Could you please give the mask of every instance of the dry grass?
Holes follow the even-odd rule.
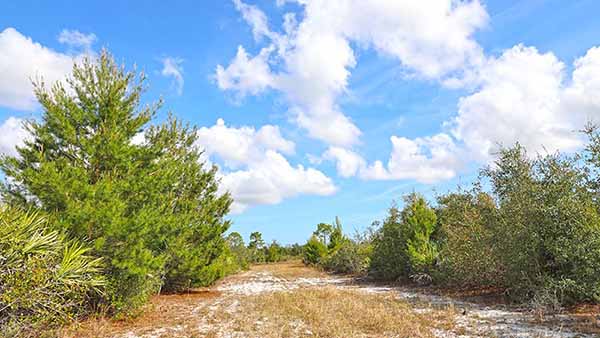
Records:
[[[83,322],[74,324],[63,329],[59,336],[63,338],[92,338],[110,337],[130,331],[134,331],[139,334],[147,333],[151,332],[157,328],[182,326],[190,322],[190,315],[198,305],[220,297],[220,293],[206,289],[199,289],[185,293],[153,296],[141,315],[137,317],[123,320],[108,319],[103,317],[91,318]]]
[[[321,278],[329,276],[324,272],[308,266],[304,265],[301,260],[294,260],[290,261],[258,265],[255,265],[251,267],[250,271],[262,271],[270,273],[279,278],[283,278],[288,280],[300,278]]]
[[[295,290],[295,292],[279,292],[246,297],[241,300],[239,311],[244,315],[225,315],[230,322],[229,328],[250,337],[419,337],[434,337],[431,327],[448,328],[453,326],[453,313],[438,311],[434,319],[431,314],[421,315],[413,312],[408,304],[387,295],[369,294],[354,290],[337,289],[332,287]]]

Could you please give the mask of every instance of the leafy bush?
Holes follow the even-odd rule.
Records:
[[[273,241],[266,249],[265,260],[270,263],[277,262],[281,261],[284,257],[282,254],[282,249],[280,245],[275,241]]]
[[[304,253],[303,262],[308,265],[316,265],[320,263],[323,258],[327,255],[327,246],[314,235],[306,242],[304,249]]]
[[[322,266],[327,270],[337,273],[360,274],[364,274],[367,272],[370,262],[371,247],[369,243],[359,243],[353,240],[347,240],[340,244],[339,248],[322,259]]]
[[[578,157],[568,157],[557,154],[533,158],[528,157],[524,149],[518,144],[514,147],[501,150],[495,164],[482,171],[483,177],[489,180],[492,190],[492,195],[484,193],[477,187],[471,192],[463,192],[446,195],[439,199],[439,209],[442,249],[437,279],[449,283],[473,286],[498,286],[506,289],[512,298],[521,301],[530,301],[538,306],[544,303],[555,309],[557,304],[567,304],[582,301],[600,301],[600,215],[596,199],[597,193],[591,183],[590,169],[583,166]]]
[[[414,193],[405,197],[405,206],[401,212],[394,204],[388,211],[388,216],[384,221],[373,241],[373,253],[370,270],[372,274],[382,279],[391,280],[401,278],[408,278],[411,274],[429,271],[437,257],[437,248],[431,237],[436,229],[436,216],[423,197]]]
[[[440,236],[440,245],[439,264],[434,276],[436,281],[444,284],[464,287],[473,286],[500,286],[503,282],[501,278],[503,271],[498,250],[493,241],[495,231],[494,226],[497,222],[497,209],[493,198],[477,186],[471,191],[460,191],[439,197],[437,210]]]
[[[3,197],[10,203],[27,207],[37,204],[47,213],[56,229],[72,238],[91,243],[92,255],[105,258],[108,287],[105,300],[118,312],[128,312],[141,306],[149,295],[160,290],[175,291],[212,282],[221,272],[215,271],[220,265],[215,263],[225,248],[223,234],[230,225],[223,218],[232,202],[229,194],[219,195],[215,167],[207,168],[200,160],[200,152],[196,146],[196,130],[180,123],[172,118],[160,126],[147,127],[160,105],[138,108],[144,87],[144,75],[138,78],[117,65],[109,54],[104,50],[97,61],[87,60],[75,66],[65,88],[61,83],[48,89],[41,83],[36,84],[35,91],[43,109],[42,121],[28,121],[26,125],[32,138],[18,149],[19,156],[3,158],[0,165],[8,178]]]
[[[588,170],[579,166],[578,159],[557,155],[549,155],[535,159],[529,159],[523,148],[518,145],[512,148],[502,150],[495,166],[485,170],[484,174],[491,182],[493,191],[497,197],[499,206],[498,224],[494,228],[493,242],[497,247],[505,272],[505,285],[515,298],[530,299],[540,293],[557,295],[561,304],[579,301],[600,301],[600,217],[594,191],[589,188]]]
[[[68,242],[55,231],[49,229],[45,218],[34,212],[24,212],[14,208],[0,207],[0,336],[8,337],[39,333],[42,327],[56,325],[85,314],[91,309],[92,303],[103,290],[105,282],[101,274],[101,260],[87,255],[89,250],[76,242]]]

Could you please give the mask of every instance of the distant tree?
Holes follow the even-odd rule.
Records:
[[[331,229],[329,235],[329,240],[327,245],[329,250],[331,251],[335,250],[341,246],[345,239],[343,232],[342,225],[340,219],[336,216],[333,226],[331,226]]]
[[[265,243],[260,232],[252,232],[250,236],[249,245],[248,243],[248,248],[250,252],[251,261],[255,263],[260,263],[265,262]]]
[[[274,240],[268,247],[266,250],[266,261],[269,262],[277,262],[281,260],[282,258],[282,249],[280,245]]]
[[[237,232],[231,232],[228,236],[227,234],[226,240],[227,244],[232,248],[243,247],[245,247],[244,241],[242,236]]]
[[[333,230],[333,228],[331,224],[324,223],[320,223],[317,225],[317,229],[313,232],[313,236],[314,235],[321,240],[323,244],[328,245],[328,240]]]
[[[229,247],[231,253],[234,257],[237,263],[241,269],[247,269],[250,257],[249,256],[249,251],[246,247],[243,240],[242,236],[237,232],[231,232],[226,238],[226,242]]]
[[[327,255],[327,248],[324,243],[320,240],[314,235],[312,235],[305,245],[304,248],[304,254],[303,261],[305,264],[309,264],[314,265],[320,263],[321,259]]]

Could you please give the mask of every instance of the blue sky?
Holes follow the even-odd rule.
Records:
[[[150,87],[144,99],[151,102],[162,96],[166,104],[155,122],[163,120],[169,111],[201,128],[199,145],[207,149],[208,160],[220,166],[224,185],[236,198],[232,229],[246,236],[252,231],[261,231],[267,241],[274,239],[284,243],[305,241],[317,223],[340,217],[348,233],[383,217],[392,200],[414,190],[431,197],[472,181],[477,176],[477,168],[489,162],[497,144],[524,143],[532,153],[557,150],[569,152],[582,148],[581,137],[575,131],[600,113],[600,47],[600,3],[592,0],[460,1],[322,1],[230,1],[99,1],[82,3],[78,1],[7,1],[0,3],[0,152],[9,153],[26,136],[18,123],[23,118],[40,116],[39,107],[32,103],[27,78],[38,73],[51,80],[61,80],[73,61],[107,47],[119,61],[147,72]]]

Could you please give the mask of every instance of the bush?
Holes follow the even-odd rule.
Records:
[[[339,248],[322,259],[322,265],[325,269],[336,273],[359,274],[364,274],[367,272],[370,262],[371,246],[367,243],[358,243],[353,240],[345,240],[339,247]]]
[[[460,191],[439,197],[437,211],[440,232],[439,236],[440,246],[439,263],[434,274],[435,281],[443,284],[463,287],[492,286],[498,286],[504,283],[501,278],[503,271],[497,248],[493,240],[494,226],[497,222],[497,209],[493,198],[477,186],[471,191]]]
[[[327,246],[314,235],[306,242],[304,249],[304,253],[303,262],[308,265],[316,265],[320,263],[323,258],[327,255]]]
[[[523,148],[518,145],[512,148],[502,150],[494,166],[484,171],[484,175],[490,180],[499,205],[498,225],[494,227],[493,241],[497,247],[505,272],[505,285],[514,297],[521,299],[539,298],[548,294],[557,295],[559,303],[566,304],[581,301],[600,301],[600,218],[594,192],[589,186],[589,169],[580,167],[578,159],[557,155],[549,155],[535,159],[529,159]]]
[[[56,229],[75,239],[91,243],[92,255],[105,258],[108,287],[105,300],[117,312],[130,312],[142,305],[151,294],[161,290],[176,291],[211,282],[222,273],[214,270],[222,265],[213,263],[222,255],[225,245],[222,235],[230,225],[223,219],[232,201],[228,194],[219,195],[215,167],[207,168],[200,160],[201,153],[196,146],[196,130],[180,123],[172,118],[158,126],[147,126],[160,105],[138,107],[144,87],[143,73],[139,78],[116,65],[112,57],[104,50],[97,61],[87,60],[75,66],[66,88],[60,83],[48,89],[41,83],[36,84],[35,92],[44,112],[41,121],[30,120],[25,124],[32,138],[18,149],[19,156],[2,158],[0,165],[8,178],[3,198],[10,203],[27,207],[38,205],[47,213]]]
[[[277,262],[281,261],[284,258],[282,254],[282,249],[280,245],[275,241],[273,241],[266,249],[265,260],[270,263]]]
[[[373,241],[373,253],[370,270],[373,275],[382,279],[391,280],[402,278],[406,278],[415,273],[429,272],[437,257],[437,245],[432,241],[432,236],[436,229],[436,216],[423,197],[414,193],[405,197],[405,206],[401,212],[394,204],[388,211],[388,216],[384,221]]]
[[[517,144],[515,147],[501,150],[494,165],[483,170],[483,177],[489,179],[493,195],[484,193],[477,187],[471,192],[461,192],[444,196],[439,199],[439,210],[442,248],[437,280],[455,284],[471,286],[497,286],[505,289],[512,298],[519,301],[530,301],[538,306],[545,302],[551,308],[556,308],[556,304],[567,304],[583,301],[600,301],[600,215],[595,198],[597,194],[590,182],[590,168],[582,167],[579,157],[568,157],[560,155],[549,155],[530,159],[523,148]]]
[[[0,207],[0,336],[8,337],[39,334],[41,330],[84,315],[92,309],[93,303],[102,292],[106,283],[101,274],[101,263],[99,259],[88,256],[88,249],[75,242],[69,242],[56,232],[49,229],[45,218],[34,212],[24,212],[14,208]]]

